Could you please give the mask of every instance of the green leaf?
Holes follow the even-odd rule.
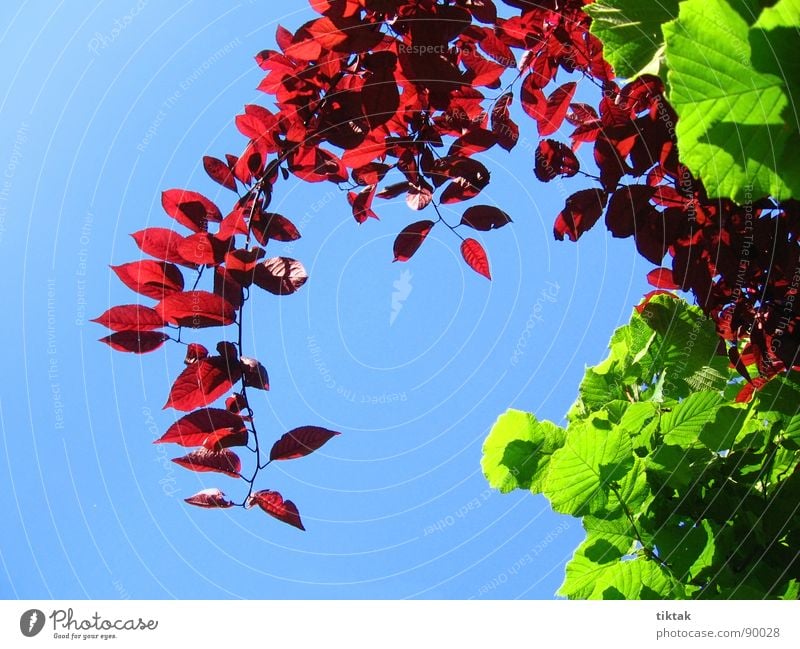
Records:
[[[710,392],[694,393],[661,417],[661,428],[666,444],[690,447],[697,444],[704,425],[714,420],[718,406],[724,401],[720,393]]]
[[[800,414],[800,373],[793,372],[787,376],[775,376],[757,392],[757,406],[760,411],[775,411],[788,418]]]
[[[587,533],[587,537],[577,551],[584,554],[596,563],[605,563],[619,559],[633,552],[636,541],[636,534],[632,524],[625,515],[619,515],[614,518],[602,518],[591,516],[583,517],[583,526]]]
[[[707,375],[709,368],[727,368],[728,359],[717,355],[718,339],[714,323],[697,307],[688,305],[685,301],[666,295],[658,295],[651,299],[639,314],[632,317],[632,324],[639,319],[659,335],[650,346],[647,355],[641,362],[643,376],[648,378],[655,374],[665,374],[662,386],[662,394],[672,399],[689,395]],[[718,383],[713,389],[722,389],[724,383]]]
[[[498,418],[483,446],[482,469],[490,485],[504,493],[517,488],[530,489],[535,493],[540,493],[552,453],[564,443],[565,430],[548,421],[538,421],[533,414],[511,409]]]
[[[705,569],[712,566],[716,550],[715,537],[710,521],[702,520],[698,526],[674,516],[664,525],[659,527],[655,534],[654,539],[660,558],[670,565],[673,571],[680,581],[688,581],[695,578]],[[678,523],[684,523],[683,527]]]
[[[555,511],[578,516],[603,512],[610,515],[620,510],[621,504],[613,492],[618,483],[624,483],[629,491],[639,497],[639,493],[636,489],[638,474],[644,472],[642,465],[635,465],[630,436],[622,429],[615,427],[608,431],[598,430],[592,421],[578,427],[570,427],[564,446],[553,454],[543,491]]]
[[[713,419],[704,425],[698,437],[699,441],[712,451],[730,450],[745,424],[751,408],[743,404],[735,404],[718,408]]]
[[[666,571],[654,561],[643,557],[637,557],[636,559],[614,563],[599,574],[589,599],[671,599],[676,597],[676,591],[674,582]]]
[[[603,42],[604,57],[612,65],[617,76],[629,79],[636,76],[653,61],[663,43],[661,25],[677,16],[678,12],[678,0],[662,0],[650,2],[639,0],[600,0],[583,8],[592,18],[591,32]]]
[[[800,449],[800,415],[796,415],[788,420],[782,432],[783,442],[784,446],[796,450]]]
[[[646,459],[648,471],[654,474],[667,485],[673,489],[682,490],[686,488],[696,480],[699,476],[703,475],[714,456],[706,449],[702,448],[694,449],[685,449],[679,446],[661,445]],[[660,493],[660,497],[665,498],[667,493]]]
[[[679,117],[676,128],[682,162],[703,182],[710,197],[729,196],[741,204],[769,195],[781,201],[800,194],[800,175],[786,172],[787,165],[796,165],[796,149],[791,144],[797,136],[797,121],[791,118],[790,93],[783,76],[771,72],[774,66],[763,63],[774,57],[768,41],[759,35],[781,28],[780,35],[795,54],[800,48],[800,34],[787,28],[798,24],[795,11],[797,0],[781,0],[763,25],[755,26],[751,45],[751,29],[747,22],[729,3],[722,0],[687,0],[681,2],[678,18],[664,25],[665,55],[668,68],[669,98]]]

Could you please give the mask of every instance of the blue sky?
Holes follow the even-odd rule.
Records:
[[[552,223],[567,194],[582,187],[580,181],[542,185],[532,174],[533,123],[521,117],[525,138],[510,156],[500,151],[484,157],[494,176],[479,202],[497,204],[511,214],[515,224],[480,237],[489,253],[494,281],[490,283],[464,266],[453,234],[436,229],[410,263],[391,263],[392,239],[404,225],[420,218],[401,201],[375,204],[381,220],[357,226],[344,197],[333,185],[306,185],[293,178],[277,187],[272,208],[296,222],[304,237],[291,246],[270,250],[301,259],[310,272],[310,281],[293,297],[256,296],[247,311],[246,346],[269,370],[272,390],[255,401],[260,434],[269,442],[293,427],[313,423],[343,432],[315,455],[269,467],[257,486],[279,490],[298,505],[308,531],[302,533],[255,510],[208,511],[190,507],[181,500],[208,486],[241,498],[243,485],[228,477],[190,473],[168,461],[182,449],[150,443],[174,421],[175,412],[160,410],[173,379],[182,368],[182,350],[170,346],[141,357],[116,353],[96,341],[106,330],[88,321],[113,304],[137,301],[107,268],[139,257],[129,233],[150,226],[171,226],[160,206],[160,191],[174,186],[201,191],[227,208],[231,198],[202,172],[201,156],[237,152],[244,145],[232,122],[245,103],[260,102],[255,52],[273,46],[276,22],[293,28],[311,17],[306,2],[161,3],[132,0],[87,4],[50,1],[1,3],[0,11],[0,251],[4,260],[2,338],[5,342],[0,410],[0,508],[6,514],[0,544],[0,595],[4,598],[551,598],[563,576],[563,565],[583,535],[578,521],[552,513],[543,498],[520,492],[502,496],[489,490],[479,467],[482,441],[498,414],[513,406],[559,422],[573,400],[584,366],[601,360],[609,337],[645,291],[648,265],[637,257],[631,241],[616,241],[599,225],[576,245],[552,240]],[[456,223],[465,205],[445,212]],[[392,301],[399,282],[406,299]]]

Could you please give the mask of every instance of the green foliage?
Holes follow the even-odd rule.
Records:
[[[800,593],[800,514],[800,380],[797,374],[772,379],[749,404],[733,401],[739,379],[728,369],[726,359],[716,356],[714,325],[697,309],[670,295],[657,295],[635,310],[629,323],[613,333],[608,358],[587,372],[565,428],[513,409],[500,417],[485,442],[482,468],[491,485],[505,492],[517,488],[544,494],[555,511],[581,518],[587,535],[566,566],[566,577],[557,594],[572,599],[797,598]],[[692,381],[699,375],[712,377],[702,390],[692,391]]]
[[[759,1],[755,0],[662,0],[654,3],[637,0],[599,0],[584,9],[593,19],[591,30],[604,44],[604,55],[620,77],[631,78],[646,72],[663,76],[667,83],[669,100],[679,116],[676,128],[681,160],[703,182],[710,197],[729,197],[742,204],[768,195],[781,201],[800,194],[800,158],[795,154],[800,144],[800,122],[797,111],[800,101],[800,0]]]
[[[663,40],[661,29],[662,24],[676,17],[678,13],[678,0],[663,0],[652,2],[643,2],[639,0],[599,0],[584,9],[592,18],[591,32],[604,43],[604,56],[613,67],[616,75],[623,78],[632,78],[645,71],[657,74],[663,46]]]
[[[725,0],[687,0],[681,3],[678,19],[663,26],[670,92],[669,98],[679,117],[676,129],[682,160],[694,174],[702,179],[710,196],[728,196],[739,202],[768,195],[781,200],[800,194],[800,175],[789,171],[797,169],[796,152],[800,139],[792,96],[798,83],[796,53],[800,44],[800,0],[780,0],[776,6],[763,12],[753,26]],[[779,43],[781,51],[790,48],[795,53],[778,60],[772,43]]]

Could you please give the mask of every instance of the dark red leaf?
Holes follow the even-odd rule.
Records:
[[[208,357],[209,353],[206,347],[198,343],[191,343],[187,346],[186,355],[183,362],[187,365],[190,365],[200,360]]]
[[[509,92],[503,95],[496,101],[491,113],[491,117],[492,131],[496,138],[499,145],[506,150],[509,151],[515,146],[519,138],[519,128],[510,117],[509,106],[513,99],[513,94]]]
[[[226,188],[235,192],[237,190],[235,179],[231,170],[226,163],[212,156],[203,156],[203,162],[204,168],[210,178]]]
[[[490,182],[490,173],[484,165],[476,160],[469,158],[460,158],[453,165],[447,175],[454,180],[444,189],[439,202],[446,204],[467,200],[477,195]]]
[[[478,273],[491,280],[488,258],[484,249],[478,241],[469,237],[463,241],[461,245],[461,252],[464,259],[469,266]]]
[[[406,203],[411,209],[419,211],[425,208],[431,202],[433,197],[432,188],[424,181],[420,179],[420,184],[410,184],[408,192],[406,196]]]
[[[392,184],[385,187],[376,194],[377,198],[388,199],[392,199],[410,190],[411,184],[407,181],[404,181]]]
[[[264,250],[258,247],[254,247],[248,250],[246,249],[237,249],[228,253],[225,258],[225,273],[241,286],[249,286],[252,284],[255,270],[258,265],[259,260],[263,258],[266,254]]]
[[[531,74],[524,79],[521,89],[521,94],[520,98],[523,109],[529,116],[538,122],[543,119],[546,112],[547,103],[547,99],[540,87],[536,86],[536,79],[535,75]]]
[[[333,437],[340,434],[321,427],[307,426],[294,429],[284,434],[273,446],[270,452],[270,460],[284,460],[293,459],[305,456],[320,448]]]
[[[660,289],[667,289],[672,290],[681,288],[674,282],[672,272],[670,269],[664,268],[657,268],[648,273],[647,277],[647,281],[653,286]]]
[[[477,205],[467,209],[464,213],[461,220],[461,224],[466,225],[476,230],[485,231],[502,227],[512,221],[508,214],[496,207],[485,205]]]
[[[232,304],[220,296],[206,291],[195,290],[181,293],[175,293],[166,297],[156,306],[156,310],[164,320],[174,325],[195,328],[200,328],[232,324],[235,320],[235,310]]]
[[[653,195],[654,188],[647,185],[632,185],[622,187],[615,191],[610,199],[606,217],[606,225],[613,237],[622,238],[632,236],[636,233],[638,224],[639,228],[651,214],[658,213],[649,202]]]
[[[168,294],[183,291],[184,279],[179,269],[173,264],[148,260],[142,260],[111,267],[123,283],[133,290],[143,295],[156,299],[161,299]]]
[[[387,51],[373,53],[365,57],[364,64],[370,70],[361,91],[361,97],[363,105],[363,112],[367,119],[371,130],[387,122],[393,117],[399,106],[400,98],[398,85],[394,75],[397,59],[394,53]]]
[[[569,82],[562,85],[551,93],[548,98],[544,113],[538,121],[538,126],[539,134],[543,136],[551,134],[557,131],[561,125],[564,119],[577,86],[576,82]]]
[[[392,167],[386,164],[376,162],[375,161],[352,170],[351,175],[353,179],[357,184],[365,186],[368,185],[377,185],[384,178],[386,174]]]
[[[202,448],[191,452],[184,456],[172,460],[173,462],[190,470],[198,472],[218,472],[233,477],[240,477],[241,466],[241,462],[238,456],[232,451],[228,449],[212,450]]]
[[[265,390],[269,390],[269,377],[266,369],[261,363],[254,359],[243,356],[240,359],[240,364],[244,386]]]
[[[558,176],[571,177],[578,173],[580,166],[577,158],[571,149],[563,143],[550,139],[541,140],[535,152],[535,175],[541,182],[549,182]]]
[[[241,376],[241,370],[238,363],[220,356],[215,356],[200,359],[188,365],[175,380],[164,408],[172,408],[183,411],[189,411],[196,408],[209,405],[229,391]]]
[[[284,500],[279,492],[268,490],[263,490],[252,494],[248,502],[248,506],[258,505],[265,512],[279,520],[295,527],[301,530],[305,530],[297,508],[293,502],[288,500]]]
[[[159,331],[119,331],[100,339],[101,341],[118,351],[142,354],[153,351],[161,347],[165,341],[169,339],[168,335]]]
[[[607,199],[607,194],[597,189],[585,189],[575,193],[566,199],[565,206],[561,213],[557,216],[554,228],[554,235],[557,240],[563,240],[566,235],[572,241],[577,241],[580,236],[594,225],[601,215]]]
[[[199,232],[185,238],[178,244],[178,252],[187,260],[196,265],[216,265],[222,263],[229,248],[230,244],[230,240],[221,240],[216,237],[205,232]]]
[[[211,201],[199,193],[187,190],[171,189],[162,193],[162,205],[166,213],[183,225],[196,232],[205,231],[208,227],[208,222],[219,222],[222,218],[219,208]]]
[[[183,237],[171,229],[154,227],[142,230],[132,234],[132,236],[141,250],[146,254],[163,261],[169,262],[191,267],[196,267],[187,261],[178,253],[178,246]]]
[[[407,225],[397,236],[394,243],[394,261],[406,261],[413,256],[427,236],[434,224],[431,220],[424,220]]]
[[[348,192],[347,199],[352,208],[352,212],[355,220],[359,223],[363,223],[369,218],[373,218],[378,219],[378,217],[372,209],[372,202],[375,195],[375,185],[368,185],[359,192]]]
[[[255,237],[262,245],[266,245],[269,239],[284,242],[294,241],[300,238],[300,233],[291,221],[285,217],[276,213],[256,211],[251,222],[251,226]]]
[[[247,401],[244,395],[239,393],[236,393],[226,399],[225,404],[228,411],[235,413],[239,413],[243,410],[248,409]],[[250,418],[242,418],[248,420]]]
[[[493,132],[483,128],[478,127],[472,129],[454,141],[449,150],[448,155],[454,155],[467,156],[487,150],[497,143],[497,137]]]
[[[285,257],[272,257],[267,259],[256,267],[253,280],[254,284],[265,290],[276,295],[287,295],[295,292],[307,282],[308,276],[303,266],[299,261]]]
[[[248,433],[242,417],[225,409],[208,408],[195,411],[184,416],[173,424],[162,437],[153,443],[174,443],[187,447],[193,447],[202,446],[209,449],[217,449],[235,446],[243,446],[247,444]]]
[[[184,499],[186,503],[200,507],[207,508],[228,508],[233,506],[233,503],[226,498],[224,493],[216,488],[210,488],[201,491],[188,498]]]
[[[128,331],[149,331],[162,327],[166,322],[156,310],[149,307],[138,305],[124,305],[112,307],[97,318],[91,320],[117,332]]]

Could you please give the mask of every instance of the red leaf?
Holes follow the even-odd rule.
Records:
[[[485,231],[502,227],[507,224],[512,222],[511,218],[503,211],[496,207],[485,205],[479,205],[468,208],[464,213],[461,220],[461,224],[466,225],[476,230]]]
[[[143,260],[110,267],[123,283],[133,290],[143,295],[156,299],[161,299],[168,294],[182,291],[184,286],[184,279],[179,269],[174,264],[147,260]]]
[[[174,443],[187,447],[201,446],[211,449],[215,449],[246,445],[248,435],[243,420],[239,415],[223,409],[208,408],[194,411],[178,420],[167,430],[165,434],[153,443]]]
[[[118,351],[142,354],[153,351],[161,347],[165,341],[169,339],[168,335],[159,331],[119,331],[100,339],[101,341]]]
[[[519,138],[519,128],[510,117],[509,106],[513,99],[513,94],[509,92],[501,96],[496,102],[491,113],[492,132],[496,136],[498,144],[509,152],[516,144]]]
[[[412,185],[407,181],[403,181],[392,184],[386,186],[377,193],[376,196],[383,199],[392,199],[408,191]]]
[[[205,232],[199,232],[183,239],[178,246],[178,252],[187,260],[197,265],[215,265],[222,263],[230,245],[230,240],[221,240],[216,237]]]
[[[396,55],[391,52],[385,51],[371,53],[364,58],[364,64],[370,71],[362,88],[361,93],[364,114],[368,120],[370,131],[393,118],[399,106],[400,98],[398,85],[394,75],[397,59]]]
[[[285,257],[272,257],[267,259],[256,267],[254,274],[253,283],[263,289],[276,295],[287,295],[295,292],[307,282],[308,276],[303,266],[299,261]]]
[[[162,193],[162,205],[167,214],[183,225],[196,232],[207,230],[208,222],[219,222],[222,218],[219,208],[207,198],[196,192],[178,189],[171,189]]]
[[[546,109],[547,100],[544,94],[536,84],[536,78],[534,74],[530,74],[524,79],[521,89],[521,104],[525,112],[531,117],[538,122],[544,117]]]
[[[190,343],[187,347],[184,363],[188,365],[192,364],[202,359],[207,358],[209,354],[207,348],[201,344],[197,343]]]
[[[186,266],[194,267],[194,265],[186,261],[178,252],[178,246],[183,237],[179,234],[170,229],[164,228],[152,227],[136,232],[131,235],[134,239],[141,250],[146,254],[163,261],[174,263]]]
[[[494,133],[483,128],[478,127],[471,130],[453,142],[448,152],[448,155],[456,155],[467,156],[487,150],[497,143],[497,137]]]
[[[269,377],[266,369],[258,360],[243,356],[240,359],[240,364],[244,385],[248,387],[265,390],[269,390]]]
[[[434,224],[431,220],[424,220],[407,225],[397,236],[394,243],[394,261],[406,261],[413,256],[427,236]]]
[[[475,239],[469,238],[462,242],[461,247],[462,256],[469,266],[478,273],[491,280],[489,264],[487,256],[485,251],[481,244]]]
[[[284,460],[293,459],[305,456],[320,448],[333,437],[341,434],[321,427],[307,426],[294,429],[284,434],[273,446],[270,452],[270,460]]]
[[[658,295],[666,295],[674,299],[679,299],[675,293],[669,291],[663,290],[655,290],[649,292],[643,296],[642,301],[633,308],[640,314],[643,313],[645,309],[653,298]]]
[[[658,212],[649,202],[653,196],[655,188],[645,185],[631,185],[618,188],[611,197],[605,219],[607,227],[615,238],[624,238],[635,235],[638,227],[642,227],[645,222]]]
[[[660,289],[678,289],[681,287],[674,282],[672,271],[666,268],[657,268],[648,273],[647,277],[647,281],[653,286]]]
[[[305,530],[299,515],[297,508],[292,501],[284,500],[280,493],[269,490],[262,490],[251,495],[247,506],[257,505],[265,512],[279,520],[302,530]]]
[[[264,250],[258,247],[254,247],[248,250],[244,249],[234,250],[228,253],[225,258],[225,271],[228,276],[242,286],[250,286],[253,281],[253,277],[259,260],[263,258],[266,254]]]
[[[242,284],[236,281],[232,275],[226,268],[220,267],[214,268],[214,294],[220,296],[232,305],[236,310],[242,306],[244,299],[244,293]]]
[[[347,195],[347,199],[352,208],[352,212],[355,220],[359,223],[363,223],[369,218],[373,218],[378,219],[378,217],[372,209],[372,202],[375,195],[376,185],[368,185],[358,193],[350,191]]]
[[[577,241],[580,236],[594,225],[601,215],[607,199],[607,194],[597,189],[587,189],[578,191],[567,198],[562,212],[557,216],[554,227],[554,235],[557,240],[563,240],[565,235],[572,241]]]
[[[484,165],[476,160],[469,158],[458,158],[446,172],[447,176],[453,179],[441,195],[440,202],[446,204],[466,200],[477,195],[490,181],[490,173]]]
[[[174,382],[164,409],[170,407],[183,411],[189,411],[195,408],[209,405],[230,390],[235,382],[241,377],[241,370],[238,363],[230,363],[228,359],[218,356],[214,356],[197,360],[187,366]]]
[[[229,189],[235,192],[237,190],[235,179],[231,170],[226,163],[212,156],[203,156],[203,162],[204,168],[210,178],[224,187]]]
[[[251,222],[251,226],[255,237],[262,245],[266,245],[269,239],[284,242],[289,242],[299,239],[301,235],[297,229],[291,221],[282,215],[275,213],[256,211]]]
[[[235,310],[232,304],[220,296],[200,290],[179,293],[175,293],[164,298],[156,307],[159,314],[168,322],[175,325],[196,328],[200,328],[232,324],[235,320]]]
[[[544,112],[538,122],[538,126],[539,134],[543,136],[551,134],[558,130],[564,119],[577,86],[576,82],[568,82],[558,88],[548,97]]]
[[[234,413],[238,413],[248,408],[247,400],[243,394],[236,393],[226,399],[225,404],[227,410]],[[249,421],[249,418],[242,418]]]
[[[365,186],[368,185],[376,185],[384,178],[386,174],[391,168],[389,165],[376,162],[372,162],[352,170],[351,175],[353,179],[357,184]]]
[[[97,318],[91,320],[117,332],[126,331],[148,331],[160,328],[167,323],[155,309],[140,305],[122,305],[112,307]]]
[[[535,175],[541,182],[548,182],[560,175],[564,177],[571,177],[578,173],[580,165],[572,149],[560,142],[550,139],[540,141],[535,153]]]
[[[420,185],[410,184],[410,185],[406,198],[406,203],[411,209],[419,211],[425,208],[432,200],[433,196],[431,187],[426,183],[420,179]]]
[[[466,179],[462,177],[457,177],[450,183],[441,194],[440,201],[443,204],[449,204],[464,201],[474,197],[480,192],[482,188],[475,186]]]
[[[190,470],[198,472],[218,472],[233,477],[240,477],[241,466],[241,462],[238,456],[232,451],[228,449],[212,450],[201,448],[181,457],[172,459],[173,462]]]
[[[226,499],[225,494],[218,489],[214,488],[205,489],[188,498],[184,499],[186,503],[205,508],[228,508],[233,506],[232,502]]]

